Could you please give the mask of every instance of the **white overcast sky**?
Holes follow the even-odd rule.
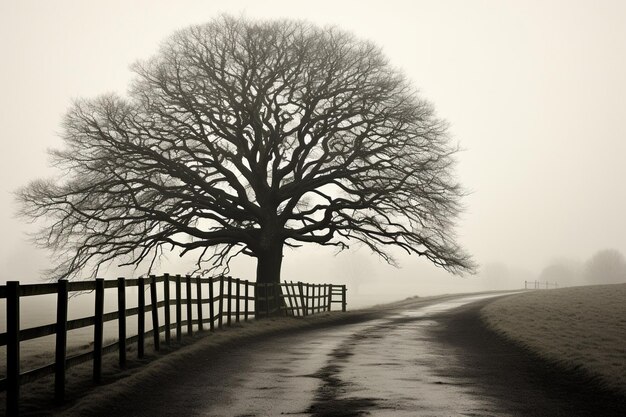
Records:
[[[49,175],[46,148],[59,146],[60,120],[73,99],[111,92],[124,94],[131,77],[129,65],[156,52],[160,42],[177,29],[207,21],[221,13],[268,19],[283,17],[305,19],[321,25],[332,24],[380,44],[394,65],[402,69],[451,126],[451,133],[465,151],[459,155],[458,175],[471,194],[465,199],[466,211],[458,226],[459,240],[481,265],[499,262],[534,277],[552,258],[586,259],[599,249],[610,248],[626,251],[626,1],[306,1],[0,1],[0,175],[0,280],[37,281],[38,271],[48,264],[44,253],[33,249],[23,234],[27,227],[14,214],[13,190],[33,179]],[[471,289],[480,278],[453,279],[428,266],[426,261],[400,257],[402,269],[388,268],[364,250],[338,255],[311,247],[286,253],[284,278],[344,282],[354,286],[354,294],[377,293],[385,282],[394,282],[394,296]],[[234,272],[242,276],[252,272],[250,265],[244,263]]]

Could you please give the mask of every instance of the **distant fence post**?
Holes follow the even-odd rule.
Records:
[[[181,275],[176,275],[175,279],[176,301],[176,331],[177,333],[176,338],[179,343],[182,339],[182,317],[181,294]]]
[[[187,306],[186,310],[187,322],[187,326],[188,336],[193,336],[193,330],[192,309],[193,305],[192,298],[191,275],[186,275],[186,290]]]
[[[126,293],[125,289],[126,287],[125,278],[121,277],[117,279],[118,313],[118,323],[119,357],[119,368],[126,368]]]
[[[160,348],[160,341],[158,307],[157,287],[156,276],[152,275],[150,277],[150,289],[152,321],[154,350],[159,352]]]
[[[346,302],[346,291],[347,293],[346,285],[342,285],[342,312],[346,312],[347,303]]]
[[[145,307],[144,278],[140,277],[138,280],[138,329],[137,352],[138,358],[144,358],[144,345],[145,323]]]
[[[6,405],[7,415],[13,415],[17,416],[19,414],[20,360],[19,334],[20,330],[20,298],[19,281],[6,281],[6,304],[7,336],[7,398]]]
[[[55,402],[62,403],[64,399],[65,387],[65,373],[66,357],[67,335],[67,322],[68,300],[68,280],[59,280],[57,284],[57,315],[55,353]]]
[[[264,283],[263,285],[264,289],[265,302],[266,312],[266,318],[270,316],[270,309],[269,290],[269,285],[268,283]]]
[[[93,371],[93,379],[95,383],[101,383],[103,344],[103,329],[104,321],[103,323],[104,305],[104,279],[100,278],[97,278],[95,284],[95,303],[94,326],[94,348]]]

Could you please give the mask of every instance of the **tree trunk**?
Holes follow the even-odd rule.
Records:
[[[267,316],[268,311],[276,310],[270,315],[277,315],[281,312],[276,308],[282,305],[281,298],[276,298],[280,293],[280,288],[275,287],[280,283],[283,249],[283,242],[270,244],[268,248],[257,255],[257,272],[256,276],[257,288],[255,295],[255,308],[257,317],[262,317]]]

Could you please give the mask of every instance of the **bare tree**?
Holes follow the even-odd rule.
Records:
[[[445,122],[436,118],[431,105],[419,97],[405,77],[390,66],[378,47],[332,27],[323,29],[298,21],[257,22],[223,16],[211,22],[174,33],[153,59],[133,65],[136,76],[127,98],[110,95],[75,102],[64,120],[64,149],[52,151],[53,161],[65,174],[58,179],[33,182],[19,192],[24,217],[48,220],[38,236],[40,245],[55,249],[59,265],[53,269],[57,277],[74,277],[88,269],[93,275],[104,262],[117,261],[123,266],[155,261],[164,251],[179,250],[181,256],[193,252],[199,271],[226,268],[231,258],[242,253],[257,258],[257,282],[279,282],[284,247],[313,243],[346,249],[351,242],[360,242],[390,262],[394,262],[386,248],[397,247],[421,256],[456,274],[473,268],[472,261],[455,242],[453,227],[460,210],[461,188],[453,176],[455,146],[449,142]]]

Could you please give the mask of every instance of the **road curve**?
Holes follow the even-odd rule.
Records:
[[[601,405],[587,404],[597,397],[587,397],[582,405],[567,396],[567,386],[560,392],[549,391],[550,379],[564,376],[560,371],[552,375],[540,372],[546,365],[485,329],[476,317],[479,307],[495,294],[451,297],[443,301],[416,301],[374,319],[331,327],[298,331],[233,347],[224,352],[199,353],[165,377],[147,381],[80,414],[98,416],[275,416],[280,415],[313,416],[557,416],[626,415],[612,405],[602,408],[603,414],[593,414]],[[609,396],[604,400],[614,403],[621,398]],[[528,383],[534,377],[542,381]]]

